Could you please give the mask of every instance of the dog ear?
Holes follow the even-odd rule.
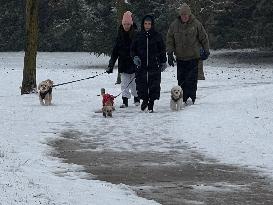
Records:
[[[174,92],[174,88],[172,88],[171,91],[171,96],[172,96]]]
[[[183,91],[181,90],[179,97],[182,98],[183,98]]]
[[[50,85],[50,88],[53,84],[53,81],[49,79],[46,80],[46,81],[49,87]]]

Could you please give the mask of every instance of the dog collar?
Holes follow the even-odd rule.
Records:
[[[48,93],[51,94],[52,92],[52,88],[48,88],[50,89],[44,93],[40,93],[41,98],[44,99],[45,97]]]
[[[171,99],[176,102],[180,99],[182,98],[180,97],[177,99],[176,99],[172,96],[171,95]]]

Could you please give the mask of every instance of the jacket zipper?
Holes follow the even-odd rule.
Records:
[[[147,45],[147,50],[146,51],[147,57],[146,55],[147,59],[146,61],[147,71],[147,78],[148,92],[149,94],[149,84],[148,86],[149,82],[148,84],[149,81],[148,72],[149,74],[148,69],[148,59],[149,55],[148,50],[149,50],[149,46],[148,43],[149,45],[148,32],[147,34],[146,38],[147,37],[146,41]]]
[[[147,48],[146,52],[147,56],[146,56],[147,58],[146,63],[147,68],[148,66],[148,58],[149,56],[148,51],[149,47],[148,42],[149,44],[148,33],[146,37],[148,38],[146,38]]]

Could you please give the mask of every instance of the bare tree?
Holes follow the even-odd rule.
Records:
[[[38,8],[39,0],[27,0],[26,3],[26,41],[25,54],[24,61],[23,78],[21,90],[21,95],[26,94],[32,93],[32,92],[36,91],[36,58],[37,54],[38,38]]]

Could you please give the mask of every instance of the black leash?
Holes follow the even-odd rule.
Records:
[[[106,73],[106,70],[105,72],[92,76],[89,77],[76,80],[67,82],[54,85],[51,87],[56,87],[62,85],[68,84],[76,82],[85,80],[97,77],[97,76],[104,75],[102,74]]]

